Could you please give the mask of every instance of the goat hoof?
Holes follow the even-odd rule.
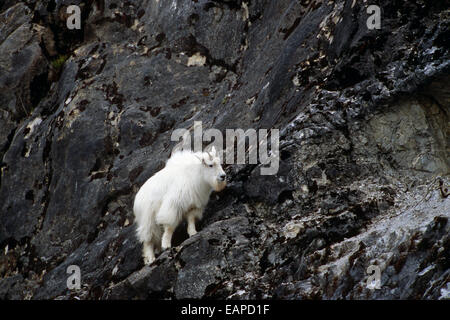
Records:
[[[153,263],[155,259],[156,258],[149,257],[145,257],[144,259],[144,263],[145,265],[149,265]]]

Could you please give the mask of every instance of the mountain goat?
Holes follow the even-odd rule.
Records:
[[[175,229],[182,219],[186,217],[188,224],[187,231],[190,237],[196,233],[195,220],[202,218],[203,211],[213,190],[220,191],[226,187],[226,176],[220,164],[220,160],[214,147],[210,152],[194,152],[187,150],[174,152],[163,169],[158,172],[145,182],[136,195],[133,209],[137,226],[137,237],[143,244],[143,255],[145,264],[151,264],[155,259],[155,250],[170,248],[172,235]]]

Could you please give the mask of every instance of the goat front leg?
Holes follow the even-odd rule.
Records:
[[[151,264],[155,259],[154,248],[154,247],[153,243],[149,241],[145,241],[143,245],[143,251],[144,263],[147,265]]]
[[[196,218],[201,219],[203,211],[202,209],[192,209],[187,215],[187,219],[188,225],[187,230],[188,234],[190,237],[196,234],[197,233],[195,224]]]
[[[196,234],[197,233],[195,223],[195,216],[190,214],[190,215],[187,216],[188,225],[187,230],[188,234],[190,237]]]
[[[162,242],[161,246],[162,250],[163,250],[167,249],[171,247],[171,241],[174,230],[174,228],[170,226],[166,225],[164,227],[164,232],[162,238]]]

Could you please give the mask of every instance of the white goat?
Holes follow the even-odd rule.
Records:
[[[165,167],[145,182],[136,195],[133,208],[137,225],[137,237],[143,244],[143,257],[146,264],[152,263],[155,259],[155,250],[170,248],[172,235],[175,229],[182,219],[186,218],[188,222],[187,231],[190,237],[196,233],[195,220],[202,218],[203,211],[213,190],[220,191],[226,187],[225,173],[222,168],[214,146],[210,152],[178,151],[172,154]]]

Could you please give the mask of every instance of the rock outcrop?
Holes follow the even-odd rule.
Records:
[[[188,298],[253,299],[449,299],[450,274],[450,90],[449,61],[450,17],[445,2],[375,0],[381,11],[381,29],[368,30],[367,2],[350,0],[320,1],[221,0],[63,1],[45,0],[5,1],[0,7],[0,299],[113,299]],[[183,225],[178,228],[173,249],[163,252],[151,266],[144,266],[134,230],[132,204],[138,188],[165,163],[174,144],[169,137],[176,128],[191,128],[194,121],[202,121],[203,129],[280,129],[280,161],[277,175],[260,176],[260,165],[226,165],[230,185],[221,193],[213,194],[195,236],[188,238]],[[66,6],[74,3],[81,7],[82,29],[68,30]],[[80,266],[82,289],[69,291],[66,284],[69,265]],[[370,265],[379,269],[381,278],[378,289],[368,282]]]

